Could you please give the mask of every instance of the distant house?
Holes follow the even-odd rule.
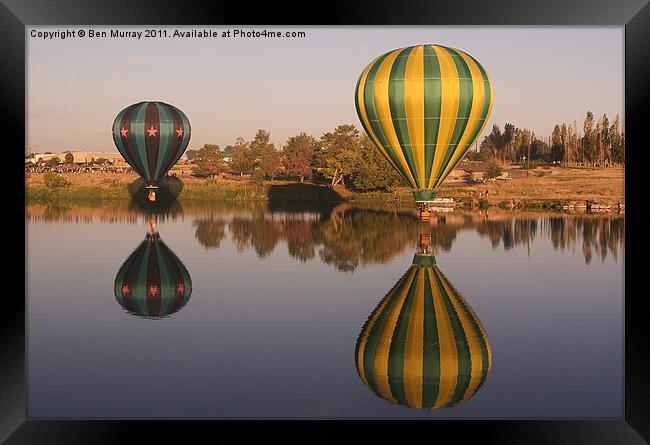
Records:
[[[228,145],[220,152],[223,156],[223,161],[227,163],[231,163],[232,162],[233,152],[233,147],[229,145]]]

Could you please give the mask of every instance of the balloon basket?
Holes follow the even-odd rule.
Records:
[[[419,216],[421,221],[424,222],[429,222],[431,218],[431,213],[428,207],[428,203],[426,202],[419,202]]]
[[[152,185],[148,185],[145,187],[148,191],[147,198],[150,202],[155,202],[156,200],[156,191],[158,188],[158,186]]]

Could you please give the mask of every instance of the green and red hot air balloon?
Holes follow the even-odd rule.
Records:
[[[179,109],[169,104],[162,102],[141,102],[129,106],[119,112],[114,121],[112,131],[115,145],[128,164],[146,181],[146,185],[149,190],[149,199],[155,202],[155,191],[158,187],[158,182],[180,158],[186,149],[190,140],[191,128],[187,116]]]

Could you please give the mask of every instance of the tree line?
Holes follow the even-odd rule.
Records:
[[[481,139],[479,150],[471,150],[468,154],[469,160],[496,160],[501,162],[522,163],[530,162],[543,163],[559,163],[564,165],[602,167],[617,166],[623,165],[625,161],[625,137],[619,114],[611,123],[605,113],[596,121],[591,111],[587,111],[582,128],[580,133],[575,120],[571,124],[561,123],[555,125],[551,135],[540,138],[531,129],[517,128],[512,123],[505,123],[503,131],[495,123],[490,134]]]
[[[197,150],[187,150],[187,158],[195,164],[193,172],[193,176],[208,177],[227,172],[238,175],[252,175],[253,180],[275,179],[279,177],[296,179],[302,182],[306,179],[325,181],[334,186],[342,184],[359,191],[388,190],[403,183],[402,179],[392,167],[374,147],[372,142],[365,134],[361,134],[354,125],[342,124],[317,138],[304,132],[290,137],[279,151],[270,140],[270,131],[259,129],[251,142],[239,136],[232,145],[227,146],[222,150],[217,144],[207,144]],[[231,158],[230,163],[223,162],[226,156]]]

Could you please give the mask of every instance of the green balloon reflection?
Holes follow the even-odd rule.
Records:
[[[146,318],[161,318],[166,317],[176,312],[186,305],[191,296],[192,284],[190,276],[186,268],[180,260],[167,246],[160,238],[160,234],[152,229],[141,243],[131,254],[118,271],[114,284],[114,292],[117,302],[128,312]]]
[[[415,408],[435,409],[454,406],[471,398],[485,382],[490,372],[492,361],[491,346],[482,324],[472,309],[436,265],[435,257],[426,251],[415,255],[412,265],[378,305],[367,320],[357,341],[355,353],[356,368],[363,383],[378,396],[392,403]]]

